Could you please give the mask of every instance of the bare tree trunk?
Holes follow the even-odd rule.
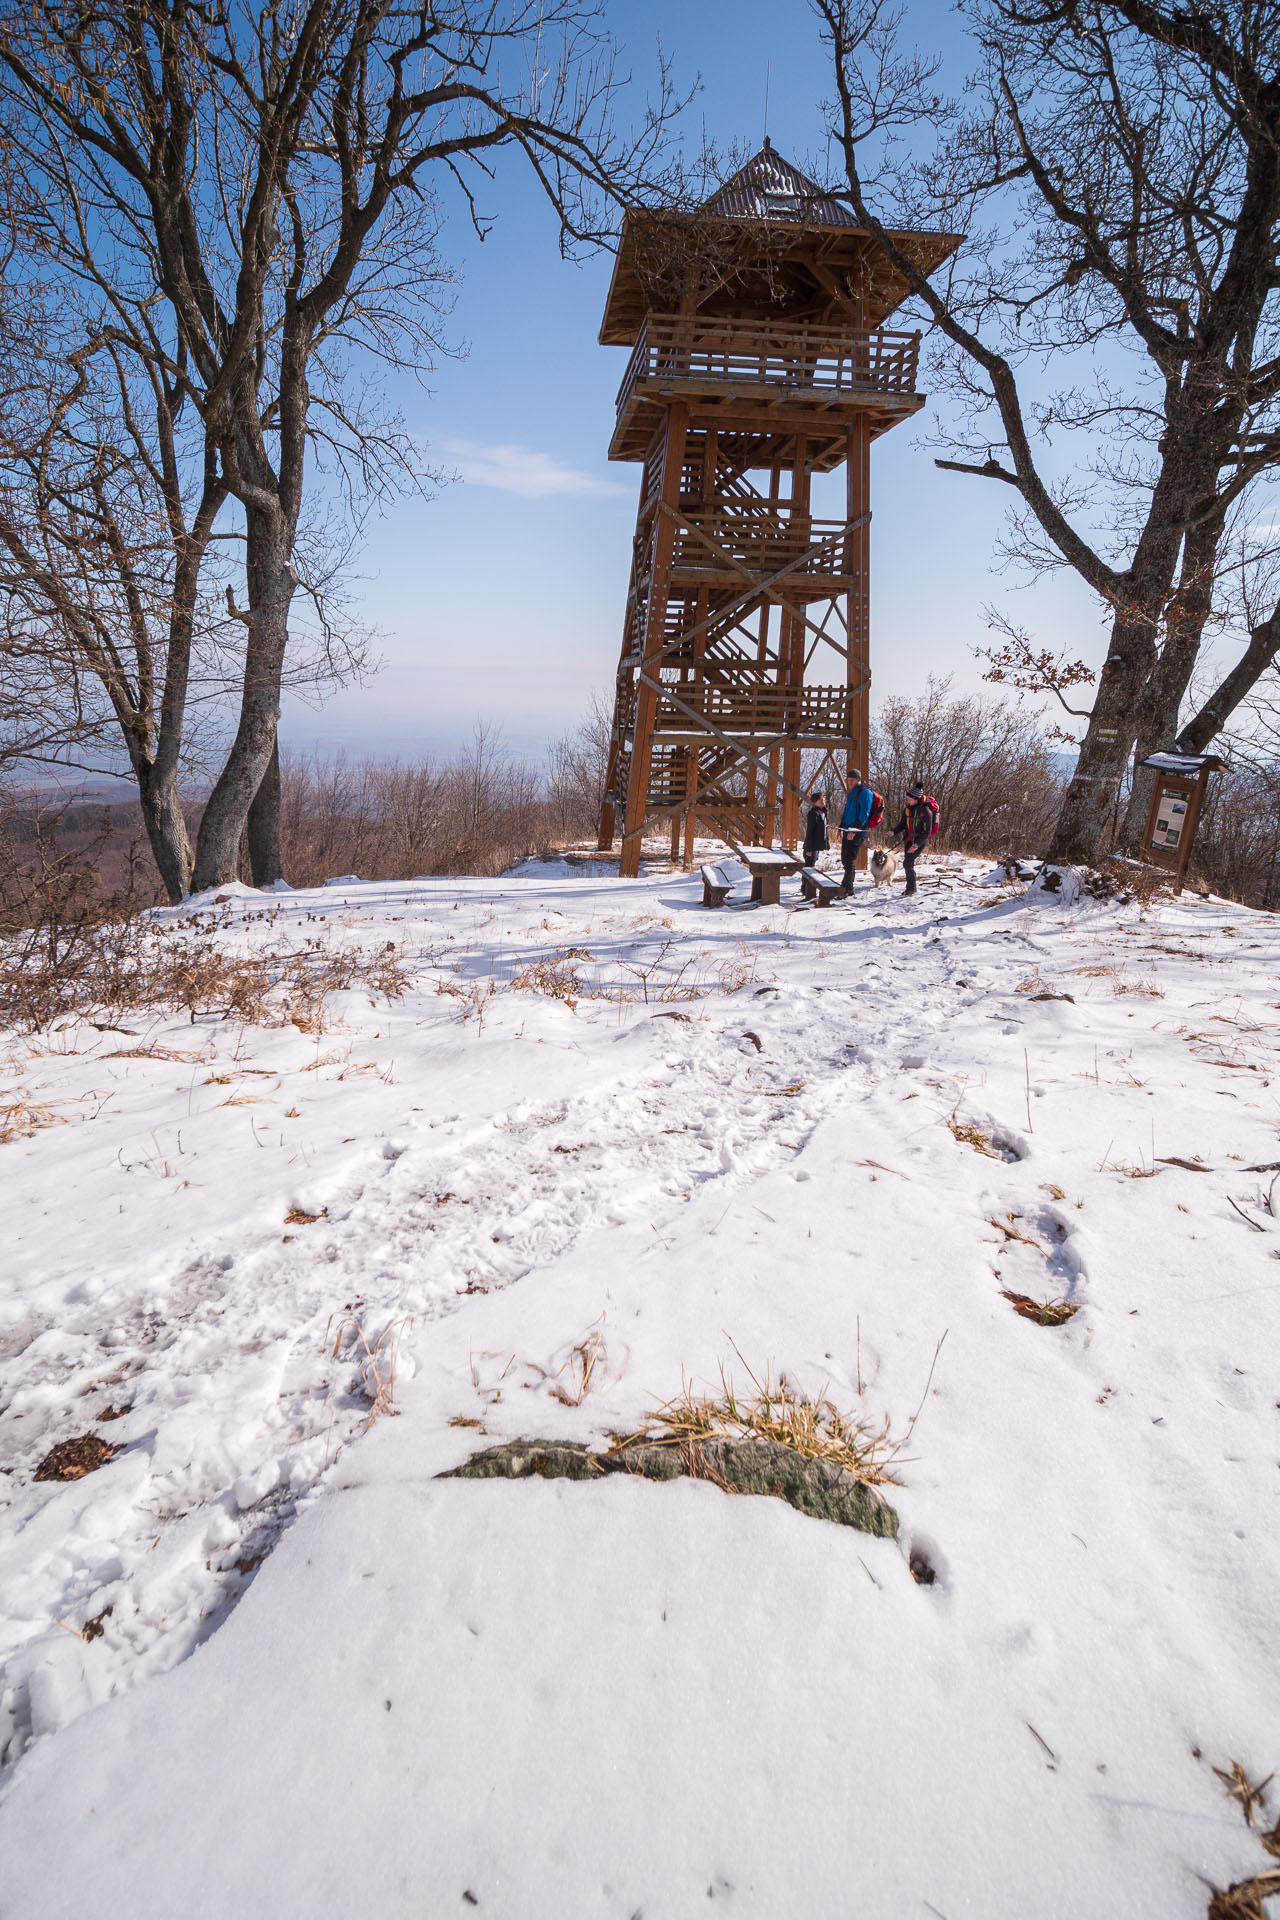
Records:
[[[283,662],[288,639],[288,619],[297,577],[290,561],[290,527],[277,502],[247,507],[246,569],[250,607],[240,722],[232,747],[204,812],[197,843],[193,889],[198,892],[236,879],[240,844],[253,805],[277,751],[277,729]],[[267,788],[256,829],[260,848],[275,840],[275,870],[268,878],[278,878],[278,776]],[[254,858],[254,882],[261,883]]]
[[[1143,693],[1139,707],[1132,789],[1119,839],[1126,853],[1135,854],[1140,846],[1149,810],[1154,774],[1138,764],[1153,753],[1168,750],[1175,742],[1182,703],[1191,681],[1212,602],[1223,522],[1219,514],[1189,532],[1184,547],[1179,589],[1166,614],[1166,637],[1158,662]]]
[[[1109,656],[1102,669],[1090,720],[1046,858],[1054,864],[1094,864],[1100,855],[1107,823],[1135,738],[1137,704],[1155,658],[1150,616],[1120,611],[1113,628]]]
[[[267,888],[283,878],[280,848],[280,816],[281,786],[278,736],[274,742],[270,761],[249,810],[247,821],[248,848],[252,880],[255,887]]]
[[[174,772],[160,772],[156,767],[135,766],[141,808],[152,854],[170,902],[177,904],[189,890],[192,867],[192,850]]]

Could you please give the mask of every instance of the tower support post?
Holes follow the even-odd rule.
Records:
[[[630,879],[639,875],[644,823],[646,814],[658,694],[655,683],[658,660],[664,645],[669,579],[681,492],[689,410],[686,403],[676,402],[667,411],[659,505],[652,530],[649,588],[639,681],[636,691],[634,723],[619,874]]]
[[[854,525],[849,537],[845,563],[852,580],[847,602],[847,683],[850,695],[850,762],[868,771],[870,696],[870,422],[864,413],[849,424],[846,464],[847,518]]]

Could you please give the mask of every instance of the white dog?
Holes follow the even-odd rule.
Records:
[[[889,885],[896,875],[899,865],[898,857],[895,852],[877,848],[870,856],[870,866],[876,887]]]

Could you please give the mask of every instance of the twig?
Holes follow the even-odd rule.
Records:
[[[945,1329],[937,1342],[929,1371],[919,1404],[912,1416],[901,1446],[909,1442],[928,1395],[939,1355],[948,1333],[950,1329]]]
[[[1041,1747],[1056,1764],[1057,1756],[1032,1725],[1028,1722],[1023,1722]]]
[[[1243,1220],[1255,1230],[1263,1233],[1267,1230],[1261,1223],[1253,1219],[1231,1196],[1227,1196],[1230,1204]]]
[[[1223,1784],[1229,1798],[1236,1800],[1240,1805],[1247,1824],[1251,1829],[1255,1826],[1254,1807],[1264,1805],[1267,1789],[1275,1777],[1274,1773],[1256,1785],[1250,1781],[1243,1765],[1237,1760],[1230,1763],[1227,1769],[1215,1767],[1211,1770]]]

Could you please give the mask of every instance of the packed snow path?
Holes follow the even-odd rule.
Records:
[[[1238,1758],[1260,1779],[1279,1762],[1279,1221],[1267,1204],[1280,1148],[1276,919],[1206,901],[1067,908],[953,861],[913,903],[864,891],[849,908],[704,912],[696,875],[627,883],[556,875],[224,897],[161,917],[240,951],[394,946],[414,988],[391,1004],[358,991],[330,997],[325,1031],[121,1016],[124,1033],[77,1022],[6,1050],[8,1280],[0,1300],[0,1744],[7,1752],[4,1915],[442,1913],[684,1915],[722,1897],[739,1913],[1203,1915],[1206,1890],[1268,1864],[1210,1769]],[[534,1432],[596,1441],[718,1369],[773,1368],[901,1430],[924,1403],[899,1474],[900,1543],[844,1539],[772,1502],[730,1500],[709,1488],[436,1485],[432,1476],[486,1440]],[[31,1478],[53,1444],[89,1430],[123,1448],[106,1467],[64,1486]],[[369,1424],[367,1347],[399,1352],[394,1417]],[[1076,1307],[1058,1329],[1019,1317],[1001,1291]]]

